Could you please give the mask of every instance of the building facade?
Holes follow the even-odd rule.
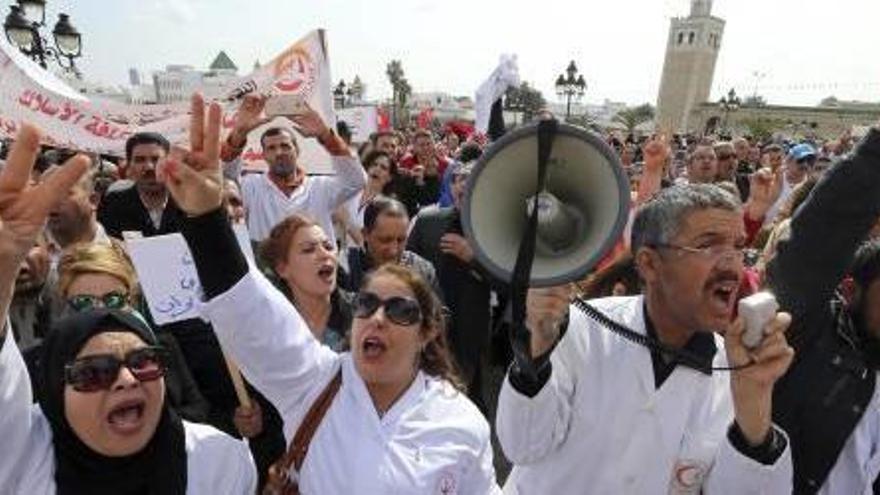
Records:
[[[696,106],[709,100],[716,63],[721,45],[725,21],[712,15],[712,0],[692,0],[690,16],[682,18],[673,18],[671,21],[663,70],[657,104],[657,127],[665,131],[676,132],[686,132],[695,128],[695,123],[690,121],[692,111]]]

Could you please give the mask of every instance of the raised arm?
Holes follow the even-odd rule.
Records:
[[[219,160],[219,131],[221,116],[220,106],[213,104],[209,105],[205,121],[205,105],[201,96],[195,95],[192,102],[191,150],[185,154],[175,153],[163,164],[159,175],[182,210],[189,215],[181,231],[190,248],[207,300],[202,312],[212,323],[222,346],[237,362],[246,376],[279,410],[288,426],[302,406],[304,396],[317,387],[323,386],[321,375],[330,373],[337,358],[336,354],[324,347],[312,336],[303,320],[290,303],[255,268],[251,270],[220,207],[222,195],[222,176]]]
[[[791,239],[779,243],[777,254],[770,262],[768,269],[769,281],[783,308],[794,316],[795,321],[824,310],[836,287],[844,275],[856,250],[880,215],[880,130],[874,127],[852,154],[833,167],[819,183],[792,219]]]
[[[26,367],[10,333],[7,315],[19,266],[45,224],[48,213],[56,201],[65,196],[70,188],[87,170],[89,160],[80,154],[71,159],[56,173],[49,176],[38,186],[29,186],[30,174],[39,148],[40,134],[34,127],[23,125],[10,152],[5,166],[0,174],[0,327],[0,410],[0,436],[3,440],[3,459],[0,463],[0,488],[14,492],[21,475],[21,468],[27,466],[30,473],[46,463],[36,461],[48,448],[47,442],[33,446],[34,426],[31,410],[31,386]]]

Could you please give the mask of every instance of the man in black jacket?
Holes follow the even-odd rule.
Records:
[[[854,153],[830,170],[792,220],[790,239],[779,243],[778,251],[769,264],[768,281],[783,309],[794,316],[788,340],[796,349],[794,362],[785,376],[777,383],[774,394],[774,420],[790,435],[795,473],[795,493],[853,494],[870,492],[880,470],[880,400],[876,384],[880,361],[880,325],[876,314],[880,305],[880,247],[873,243],[861,249],[853,265],[853,256],[880,216],[880,130],[874,128]],[[841,286],[849,267],[852,278]],[[839,286],[853,290],[837,292]]]
[[[162,135],[155,133],[137,133],[126,141],[126,157],[128,164],[128,177],[135,182],[132,187],[119,191],[109,192],[102,200],[98,209],[98,219],[109,235],[120,239],[124,231],[138,231],[145,237],[178,232],[180,221],[183,215],[169,195],[164,185],[157,181],[156,171],[159,163],[169,153],[170,144]]]
[[[455,206],[444,208],[430,208],[422,211],[416,218],[408,239],[407,248],[432,262],[436,271],[445,302],[450,311],[448,330],[449,340],[457,363],[460,367],[471,398],[476,404],[485,410],[486,402],[482,394],[481,360],[488,347],[490,327],[490,297],[491,288],[489,278],[476,262],[473,250],[464,236],[460,216],[460,207],[468,177],[473,167],[473,163],[459,165],[453,176],[452,193]]]
[[[363,229],[364,247],[350,247],[347,252],[348,274],[344,289],[356,293],[360,288],[366,275],[374,269],[386,263],[396,263],[411,269],[422,277],[434,290],[439,297],[443,298],[432,263],[415,253],[405,249],[409,219],[406,208],[399,200],[379,195],[370,200],[364,210]]]

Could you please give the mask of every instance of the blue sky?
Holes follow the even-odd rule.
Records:
[[[314,27],[327,28],[333,79],[351,79],[356,73],[367,83],[369,99],[391,94],[384,73],[387,61],[399,58],[415,91],[440,91],[470,95],[494,67],[501,53],[517,53],[522,77],[543,91],[547,99],[555,99],[552,84],[557,74],[574,58],[590,86],[585,100],[600,103],[604,98],[631,103],[655,102],[663,60],[669,17],[688,13],[690,0],[504,0],[323,0],[47,0],[51,26],[58,11],[67,11],[84,38],[84,56],[80,64],[89,78],[105,82],[125,83],[130,66],[147,74],[172,62],[205,67],[222,48],[246,73],[257,59],[264,62]],[[728,21],[713,88],[713,99],[732,86],[743,95],[754,91],[756,71],[766,73],[758,88],[773,103],[813,104],[832,93],[840,98],[880,101],[880,68],[871,53],[880,43],[880,31],[874,26],[880,15],[880,1],[864,0],[715,0],[714,13]]]

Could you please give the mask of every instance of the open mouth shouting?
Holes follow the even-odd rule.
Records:
[[[111,409],[110,413],[107,416],[107,420],[110,430],[119,435],[127,436],[139,432],[144,425],[144,414],[146,406],[146,401],[142,399],[130,399],[121,402]]]

